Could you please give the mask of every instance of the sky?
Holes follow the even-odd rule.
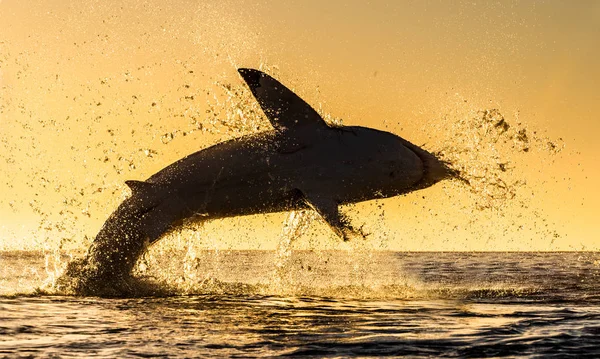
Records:
[[[0,1],[0,6],[0,213],[0,249],[65,248],[85,249],[108,215],[129,193],[123,181],[144,179],[175,160],[219,141],[270,128],[264,116],[250,117],[247,110],[252,102],[235,68],[254,67],[269,72],[312,104],[326,119],[390,131],[432,151],[441,151],[471,179],[471,187],[449,182],[402,197],[358,204],[344,209],[353,222],[370,230],[369,245],[375,248],[397,250],[599,250],[600,191],[596,190],[600,173],[599,114],[600,3],[596,1],[244,1]],[[269,249],[277,247],[285,213],[210,222],[194,230],[209,247]],[[298,240],[298,248],[344,248],[320,221],[314,219],[307,234]],[[488,124],[501,118],[511,126],[505,133]]]

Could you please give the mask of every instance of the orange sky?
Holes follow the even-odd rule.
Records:
[[[472,154],[462,159],[469,168],[485,168],[491,160],[482,146],[513,165],[509,179],[519,182],[516,199],[497,203],[493,209],[479,210],[481,198],[456,184],[445,184],[404,197],[347,208],[350,218],[372,230],[372,247],[405,250],[598,250],[600,195],[597,191],[600,121],[595,108],[600,101],[598,59],[600,55],[600,4],[596,1],[502,1],[498,2],[446,1],[373,1],[369,2],[323,1],[144,1],[0,1],[0,173],[0,248],[56,247],[61,241],[76,248],[85,247],[104,220],[128,192],[122,183],[128,179],[143,179],[178,158],[226,138],[250,132],[209,122],[211,110],[225,117],[240,98],[228,95],[215,83],[229,83],[244,89],[235,67],[264,67],[325,114],[350,124],[386,129],[435,151],[454,143]],[[485,140],[479,141],[457,124],[489,109],[499,109],[513,128],[526,128],[532,139],[549,140],[565,146],[562,152],[550,155],[541,144],[526,154]],[[284,215],[227,220],[205,226],[201,231],[224,248],[274,248]],[[318,221],[297,246],[339,246]],[[264,229],[259,236],[254,233],[258,222]],[[254,121],[267,129],[263,118]]]

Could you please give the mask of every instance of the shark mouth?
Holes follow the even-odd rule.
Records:
[[[449,167],[447,162],[441,160],[433,154],[416,146],[409,142],[404,140],[404,145],[416,155],[421,160],[423,167],[423,174],[421,180],[415,184],[415,189],[424,188],[428,187],[442,180],[455,177],[455,171]]]

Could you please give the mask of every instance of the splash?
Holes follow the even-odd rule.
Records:
[[[281,293],[293,285],[292,271],[290,269],[290,263],[292,252],[292,244],[307,230],[309,225],[317,218],[315,211],[305,211],[293,211],[288,214],[283,225],[282,232],[279,239],[273,273],[269,283],[276,293]]]
[[[522,124],[511,125],[497,108],[478,111],[457,120],[453,120],[445,134],[450,135],[443,142],[436,153],[441,159],[445,160],[456,173],[459,180],[466,184],[469,190],[477,196],[476,207],[480,210],[493,209],[498,210],[517,197],[518,190],[528,184],[523,177],[518,175],[523,154],[532,153],[538,153],[546,158],[558,154],[565,147],[561,139],[554,141],[539,135]],[[448,117],[437,123],[440,127],[448,124]]]
[[[344,266],[349,274],[346,282],[333,284],[322,282],[323,278],[306,273],[315,271],[321,266],[317,263],[309,264],[307,260],[294,257],[293,245],[307,230],[316,217],[312,211],[289,212],[283,224],[274,257],[271,262],[262,264],[270,274],[256,277],[248,281],[226,280],[236,278],[232,273],[223,273],[225,266],[222,262],[223,250],[213,243],[210,235],[202,235],[202,225],[191,223],[171,236],[171,242],[165,240],[142,258],[134,274],[137,279],[128,283],[135,295],[147,295],[216,293],[253,293],[287,295],[336,295],[351,296],[392,294],[396,296],[414,292],[418,286],[397,278],[395,284],[380,282],[372,270],[375,256],[372,247],[358,240],[346,253],[348,261]],[[498,110],[479,111],[474,117],[455,122],[450,138],[437,154],[446,161],[456,173],[459,180],[456,185],[465,187],[477,198],[476,209],[480,211],[499,211],[510,202],[518,198],[518,190],[527,184],[515,175],[514,167],[506,156],[540,150],[560,153],[560,146],[548,140],[529,135],[524,127],[510,125]],[[226,120],[213,123],[213,131],[220,127],[232,130],[246,131],[254,112],[241,112],[225,110]],[[224,91],[234,99],[244,95],[231,86],[223,86]],[[323,251],[316,256],[326,264],[330,256]],[[240,101],[236,102],[222,102],[222,106],[242,106]],[[428,289],[428,293],[444,292],[443,288]],[[55,282],[53,274],[49,274],[50,288]],[[260,131],[260,126],[251,126],[249,130]],[[54,273],[60,272],[60,266],[54,264]],[[501,293],[502,287],[491,290],[495,293]]]

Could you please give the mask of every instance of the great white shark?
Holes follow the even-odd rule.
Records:
[[[112,293],[123,291],[132,269],[147,247],[188,219],[206,220],[236,216],[311,208],[316,211],[338,236],[345,240],[363,234],[352,227],[339,210],[339,205],[395,196],[427,187],[451,176],[451,170],[433,154],[394,134],[370,128],[355,126],[331,126],[308,104],[292,91],[272,77],[258,70],[241,67],[239,73],[248,86],[272,125],[273,130],[229,140],[184,157],[161,170],[144,181],[125,181],[133,193],[108,218],[97,235],[83,260],[69,266],[64,277],[71,277],[71,285],[79,292],[95,294],[106,292],[107,287],[114,286]]]

